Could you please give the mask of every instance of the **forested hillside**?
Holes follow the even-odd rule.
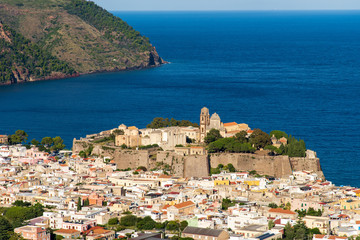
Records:
[[[82,0],[0,0],[0,19],[1,23],[0,42],[1,46],[0,59],[0,84],[5,84],[44,79],[61,78],[86,73],[144,68],[159,65],[163,63],[161,59],[147,37],[143,36],[122,20],[90,1]]]
[[[32,43],[21,35],[8,27],[0,23],[0,34],[3,38],[0,38],[0,83],[14,83],[21,81],[31,80],[31,78],[40,79],[38,78],[62,77],[70,76],[75,74],[75,70],[66,63],[53,56],[47,51],[42,49],[36,44]]]

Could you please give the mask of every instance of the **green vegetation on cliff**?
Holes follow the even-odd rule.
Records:
[[[108,39],[113,42],[122,43],[121,41],[130,42],[132,47],[137,48],[144,50],[151,50],[152,46],[151,46],[147,37],[141,36],[139,32],[134,30],[134,29],[119,18],[113,15],[102,8],[98,6],[94,3],[89,1],[77,0],[71,0],[65,7],[68,13],[79,16],[83,20],[87,22],[99,30],[104,32],[104,36]]]
[[[152,122],[145,127],[150,128],[154,128],[152,129],[161,128],[175,126],[186,127],[188,126],[199,127],[197,123],[193,123],[187,120],[177,120],[173,118],[170,119],[170,120],[167,118],[156,117],[158,118],[154,118]]]
[[[65,62],[60,60],[56,57],[51,55],[51,53],[44,49],[42,49],[36,44],[32,43],[21,34],[12,29],[7,26],[0,23],[0,34],[4,38],[0,38],[0,83],[16,83],[19,79],[26,78],[42,78],[51,76],[52,73],[62,73],[66,75],[71,75],[75,73],[74,69]]]
[[[147,37],[143,36],[121,19],[108,12],[91,1],[80,0],[0,0],[0,20],[2,24],[0,28],[0,40],[1,48],[0,59],[1,67],[0,84],[20,82],[42,79],[63,78],[73,74],[145,68],[162,64],[162,60],[159,56]]]
[[[284,132],[276,130],[268,134],[259,129],[254,129],[253,133],[248,138],[246,131],[242,131],[238,133],[233,137],[227,138],[223,138],[218,130],[212,128],[208,133],[204,140],[206,144],[208,144],[207,148],[210,153],[226,152],[235,153],[253,153],[257,150],[261,149],[265,149],[270,151],[269,155],[286,155],[290,157],[306,157],[306,146],[304,141],[300,139],[299,140],[290,135],[288,135]],[[279,148],[273,146],[271,140],[270,136],[273,135],[278,139],[284,137],[288,140],[286,145],[281,144]]]

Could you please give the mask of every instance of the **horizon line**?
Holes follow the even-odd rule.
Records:
[[[328,12],[333,11],[331,12],[350,11],[360,11],[360,7],[359,9],[244,9],[234,10],[230,9],[226,10],[227,9],[221,10],[210,10],[212,9],[206,10],[199,9],[191,10],[185,10],[187,9],[181,10],[174,10],[170,9],[164,10],[165,9],[151,10],[133,10],[125,9],[127,10],[119,9],[106,9],[111,12],[113,11],[132,12],[286,12],[294,12],[298,11],[305,12],[310,12],[319,11]]]

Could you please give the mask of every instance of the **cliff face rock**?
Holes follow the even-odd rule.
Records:
[[[90,1],[82,0],[35,0],[31,1],[23,0],[0,0],[0,20],[12,32],[24,38],[22,42],[18,43],[19,51],[7,53],[16,57],[9,57],[1,64],[12,65],[17,64],[23,68],[13,73],[9,73],[0,79],[0,84],[42,79],[51,79],[55,76],[59,78],[73,76],[80,74],[107,71],[116,71],[145,68],[158,66],[164,63],[154,47],[150,44],[149,39],[139,33],[125,22]],[[46,61],[50,58],[59,60],[56,68],[42,68],[41,64],[30,70],[25,58],[19,58],[25,60],[22,65],[17,62],[18,56],[22,54],[21,50],[32,44],[33,48],[38,48],[42,51],[51,55],[42,58],[40,62]],[[0,38],[9,45],[13,43],[13,38],[0,26]],[[31,56],[36,61],[35,56]]]

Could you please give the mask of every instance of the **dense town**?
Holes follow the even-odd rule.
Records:
[[[213,166],[209,175],[202,177],[176,176],[163,169],[148,169],[144,166],[138,166],[133,169],[119,169],[115,161],[109,157],[75,152],[71,150],[46,151],[37,145],[9,144],[9,136],[0,135],[0,227],[0,239],[26,239],[39,240],[62,239],[120,239],[153,240],[160,239],[189,240],[246,240],[299,239],[357,239],[360,234],[360,189],[343,186],[336,186],[313,171],[294,171],[286,176],[277,177],[265,175],[259,172],[235,168],[232,164]],[[156,146],[180,155],[204,155],[208,149],[203,143],[209,141],[207,134],[214,129],[224,138],[234,138],[243,131],[248,139],[255,130],[251,130],[247,124],[222,123],[218,114],[209,117],[208,109],[203,108],[200,115],[200,126],[153,128],[141,130],[123,125],[108,131],[120,133],[112,140],[115,146],[133,147],[136,152],[140,146]],[[287,138],[271,136],[270,142],[273,147],[268,149],[269,154],[272,148],[280,148],[287,144]],[[88,141],[96,141],[102,133],[87,136]],[[307,155],[315,153],[311,151],[305,151]]]

